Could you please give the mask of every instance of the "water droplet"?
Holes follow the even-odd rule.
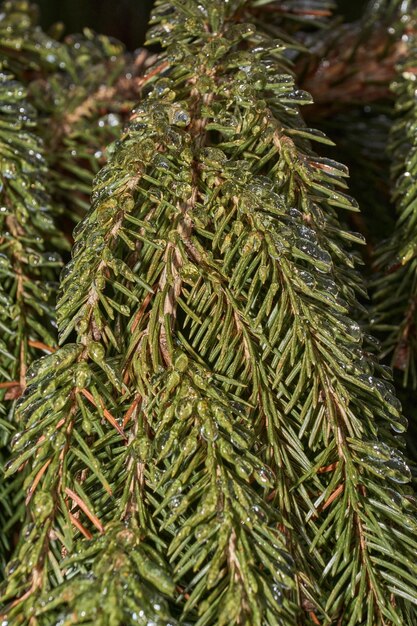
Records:
[[[317,270],[318,271],[326,273],[330,272],[332,265],[332,261],[331,257],[329,253],[310,241],[305,239],[301,238],[297,244],[297,248],[304,253],[307,257],[311,257],[314,265]]]
[[[273,584],[271,588],[274,599],[281,607],[283,600],[282,588],[278,585],[277,584]]]
[[[178,126],[183,127],[189,125],[191,120],[190,115],[186,110],[180,109],[174,112],[172,116],[172,123]]]
[[[391,449],[385,444],[381,442],[372,444],[367,447],[367,455],[369,459],[375,461],[380,462],[384,462],[388,461],[391,457]]]
[[[119,305],[118,309],[121,314],[125,316],[129,316],[130,314],[130,308],[129,306],[125,304],[120,304],[122,305]]]
[[[251,508],[254,513],[260,520],[265,521],[267,517],[265,511],[258,505],[253,505]]]
[[[10,264],[10,262],[7,256],[1,253],[0,254],[0,270],[9,268]]]
[[[311,104],[313,101],[311,95],[307,92],[299,89],[295,89],[291,92],[284,95],[286,96],[281,98],[283,101],[290,100],[291,102],[304,104],[306,103]]]
[[[411,511],[416,512],[417,510],[417,499],[415,496],[406,494],[402,499],[402,503],[405,510],[407,511]]]
[[[151,456],[152,451],[152,447],[150,442],[145,436],[141,436],[132,442],[132,448],[136,456],[140,462],[146,462]]]
[[[21,564],[21,560],[15,559],[8,563],[5,569],[5,572],[7,576],[9,576],[13,574]],[[5,622],[2,622],[3,625]],[[6,625],[8,622],[6,621]]]
[[[385,393],[384,398],[385,402],[389,405],[390,412],[399,417],[401,417],[402,406],[400,400],[394,395],[390,392],[386,392],[388,393]],[[405,423],[407,428],[407,420]],[[403,421],[400,418],[399,422]]]
[[[299,270],[298,273],[299,278],[300,278],[305,285],[310,288],[314,288],[316,284],[316,280],[313,275],[308,272],[304,270]]]
[[[36,527],[34,523],[33,522],[29,522],[24,528],[23,537],[24,535],[25,539],[28,539]]]
[[[305,239],[313,243],[317,243],[317,236],[316,232],[312,229],[304,225],[302,225],[297,228],[299,234],[301,238]]]
[[[339,316],[339,321],[343,322],[345,332],[353,341],[358,342],[362,339],[362,331],[360,325],[355,321],[348,318],[342,317],[344,316]],[[374,384],[370,382],[371,386]]]
[[[386,474],[388,478],[397,483],[403,484],[410,482],[411,478],[411,473],[410,469],[405,462],[399,455],[393,453],[391,459],[385,465]]]
[[[197,527],[195,531],[194,530],[194,535],[198,542],[202,542],[205,541],[212,531],[212,527],[210,525],[204,524],[202,525]]]
[[[79,318],[81,319],[78,319],[75,325],[76,330],[78,334],[82,335],[85,334],[88,328],[89,324],[88,325],[88,320],[84,318]]]
[[[324,277],[321,277],[320,282],[320,288],[324,291],[332,295],[333,296],[337,296],[339,292],[339,288],[336,283],[332,280]]]
[[[235,466],[236,472],[239,476],[248,482],[252,473],[252,467],[247,462],[243,461],[239,461]]]
[[[401,415],[399,415],[394,418],[392,416],[390,424],[393,431],[397,433],[403,433],[407,430],[408,426],[408,422],[407,418]]]
[[[88,387],[91,379],[91,373],[89,368],[86,363],[82,363],[78,365],[73,377],[73,382],[75,386],[81,389]]]
[[[272,487],[274,484],[274,474],[270,469],[266,467],[262,467],[254,471],[254,475],[258,483],[264,486],[268,486]]]
[[[42,255],[41,255],[37,253],[32,253],[28,255],[28,264],[31,265],[40,265],[42,261]]]
[[[52,496],[48,493],[40,491],[41,492],[36,493],[33,500],[33,504],[32,509],[34,513],[36,522],[41,523],[52,513],[54,506],[54,501]]]
[[[158,450],[161,457],[165,458],[169,458],[173,454],[176,441],[176,439],[172,442],[169,432],[163,434],[158,438],[157,443]]]
[[[166,389],[168,393],[169,392],[176,388],[180,383],[181,382],[181,378],[180,374],[176,371],[170,373],[167,379],[166,385]]]
[[[183,500],[183,496],[179,495],[175,495],[177,496],[172,497],[169,502],[169,505],[171,509],[177,509],[181,504]]]
[[[218,428],[216,424],[210,421],[211,422],[207,421],[201,428],[200,431],[202,438],[208,442],[212,442],[215,441],[218,437]]]
[[[98,342],[93,341],[89,343],[88,350],[88,351],[91,358],[96,361],[101,362],[104,360],[105,354],[105,349],[103,345]]]
[[[55,448],[58,449],[62,449],[65,445],[67,441],[67,438],[64,432],[58,431],[51,438]]]
[[[193,402],[192,402],[188,400],[182,400],[182,401],[178,403],[175,410],[175,414],[177,418],[182,420],[186,419],[192,415],[193,411],[193,406],[194,406]]]
[[[174,365],[175,369],[179,372],[184,372],[188,369],[189,361],[187,355],[183,353],[180,353],[179,355],[175,357]]]

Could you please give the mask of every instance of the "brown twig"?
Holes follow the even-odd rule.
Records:
[[[102,402],[101,406],[104,416],[109,422],[119,433],[122,437],[126,439],[126,436],[123,430],[119,425],[116,420],[106,408],[105,409]],[[78,390],[97,408],[98,408],[95,400],[91,393],[84,389]]]
[[[69,513],[69,516],[72,523],[83,535],[86,539],[91,540],[93,536],[92,535],[81,523],[72,513]]]
[[[104,533],[104,528],[97,516],[90,510],[85,502],[73,491],[70,488],[66,487],[65,492],[78,506],[86,515],[101,533]]]
[[[28,343],[29,347],[33,347],[47,352],[52,353],[56,351],[56,347],[53,347],[46,344],[40,341],[30,340],[29,338]]]

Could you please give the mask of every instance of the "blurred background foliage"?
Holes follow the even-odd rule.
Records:
[[[128,49],[132,50],[143,44],[147,23],[153,0],[105,0],[37,0],[41,13],[41,24],[45,29],[58,22],[62,22],[65,26],[65,32],[70,33],[77,32],[86,26],[93,28],[97,32],[113,36],[124,42]],[[351,20],[356,18],[360,15],[364,0],[337,0],[340,12],[346,19]]]
[[[132,50],[143,44],[147,23],[153,0],[99,0],[36,0],[41,12],[41,23],[44,28],[49,28],[53,23],[62,22],[65,26],[65,33],[79,32],[85,26],[92,28],[97,32],[113,36],[123,41],[128,48]]]

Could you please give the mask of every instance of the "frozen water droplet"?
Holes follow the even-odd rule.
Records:
[[[183,500],[183,496],[179,495],[175,495],[169,502],[169,505],[171,509],[177,509],[181,504]]]
[[[175,413],[176,417],[179,419],[186,419],[192,415],[193,411],[193,402],[192,402],[188,400],[183,400],[176,406]]]
[[[236,464],[235,468],[238,475],[239,476],[245,480],[248,482],[252,473],[252,468],[248,463],[244,461],[241,461]]]
[[[200,430],[201,436],[208,442],[214,442],[218,437],[218,428],[216,424],[211,422],[204,423]]]
[[[314,288],[316,284],[316,280],[312,274],[304,270],[299,270],[298,275],[306,286],[310,288]]]
[[[281,606],[283,601],[282,590],[282,588],[278,585],[277,584],[273,584],[271,589],[275,601]]]
[[[404,484],[410,482],[411,478],[411,473],[410,469],[404,461],[399,456],[394,453],[389,461],[385,465],[386,474],[388,478],[397,483]]]
[[[81,389],[88,387],[91,379],[91,374],[88,365],[84,363],[80,363],[77,367],[73,377],[73,381],[75,386]]]
[[[67,438],[64,432],[58,431],[53,435],[51,439],[55,448],[58,449],[62,449],[65,445],[67,441]]]
[[[371,444],[368,449],[367,455],[370,460],[381,462],[385,462],[391,459],[391,449],[385,443],[380,442],[375,444]]]
[[[407,430],[408,426],[408,422],[407,418],[401,415],[400,415],[396,417],[395,418],[391,417],[391,422],[390,422],[392,430],[397,433],[403,433]]]
[[[89,344],[88,349],[88,351],[91,358],[96,361],[100,362],[104,360],[105,354],[105,349],[103,345],[98,342],[93,341]]]
[[[186,110],[180,109],[175,111],[172,117],[172,123],[178,126],[183,127],[184,127],[190,124],[191,119],[189,114]]]
[[[307,257],[311,257],[313,263],[317,270],[326,273],[330,271],[332,266],[332,262],[331,257],[329,253],[307,239],[301,238],[297,244],[297,248],[304,253]]]
[[[54,505],[54,501],[52,496],[48,493],[40,491],[41,492],[36,493],[33,500],[33,509],[35,517],[37,523],[41,523],[52,513]]]
[[[317,236],[316,232],[312,229],[304,225],[302,225],[298,227],[298,232],[301,238],[305,239],[313,243],[317,243]]]

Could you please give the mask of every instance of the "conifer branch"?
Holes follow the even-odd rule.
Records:
[[[414,44],[411,44],[408,59],[398,66],[398,77],[392,87],[396,97],[396,112],[397,116],[391,131],[389,149],[392,162],[392,177],[394,188],[392,200],[396,207],[398,218],[393,237],[381,245],[376,261],[382,273],[375,279],[374,287],[375,316],[373,322],[375,330],[380,332],[384,338],[384,354],[391,356],[393,367],[403,372],[403,384],[415,388],[417,381],[415,338],[416,309],[415,276],[415,219],[413,209],[413,166],[414,150],[413,126],[416,113],[415,100],[415,88],[416,74]]]
[[[387,373],[367,347],[368,341],[355,319],[360,307],[357,296],[366,293],[351,245],[362,238],[341,228],[338,209],[357,212],[357,204],[346,192],[346,168],[312,150],[325,137],[305,126],[298,107],[311,101],[309,94],[296,88],[288,59],[289,45],[269,38],[249,22],[255,1],[170,0],[157,2],[148,39],[160,43],[165,51],[149,70],[144,96],[94,183],[91,209],[75,231],[72,259],[63,273],[57,313],[61,348],[32,365],[29,388],[18,409],[24,429],[16,441],[9,474],[25,467],[28,498],[26,536],[19,544],[2,598],[5,618],[19,624],[81,623],[127,625],[153,620],[162,625],[191,623],[195,626],[318,624],[400,626],[416,621],[416,503],[409,486],[411,474],[401,451],[406,424]]]
[[[39,347],[56,343],[53,308],[58,272],[62,262],[56,251],[47,251],[51,238],[59,239],[50,198],[45,190],[47,172],[42,143],[34,133],[36,126],[35,111],[27,101],[24,87],[4,70],[1,76],[0,91],[2,129],[0,139],[2,156],[1,169],[0,254],[0,327],[2,331],[0,373],[0,410],[5,413],[10,406],[8,423],[4,425],[6,441],[2,442],[1,461],[7,461],[7,441],[16,426],[13,417],[15,401],[26,389],[26,374],[29,364],[39,356]],[[3,539],[9,548],[7,531],[16,519],[10,494],[10,484],[6,483],[1,488],[0,496],[4,513],[3,522]],[[21,480],[16,485],[21,488]],[[18,509],[18,501],[13,505]]]
[[[69,37],[62,43],[47,35],[38,27],[36,11],[29,3],[10,1],[2,4],[0,24],[0,52],[4,66],[11,69],[26,88],[26,98],[19,113],[14,102],[8,111],[10,124],[25,122],[31,133],[26,148],[35,154],[29,143],[36,143],[36,151],[43,150],[39,158],[46,159],[48,168],[42,160],[38,160],[43,185],[48,187],[48,201],[55,214],[55,227],[42,205],[31,206],[33,225],[29,227],[17,206],[4,207],[4,211],[11,209],[18,217],[12,214],[3,219],[2,237],[23,238],[30,248],[29,237],[33,237],[35,247],[31,256],[28,251],[26,263],[35,265],[35,248],[51,246],[51,261],[56,250],[67,250],[73,224],[84,213],[88,203],[93,175],[105,160],[104,149],[118,134],[125,118],[139,95],[142,74],[149,55],[144,50],[132,57],[125,54],[121,44],[86,30],[83,36]],[[11,294],[11,299],[2,301],[8,312],[2,323],[6,340],[2,354],[0,387],[1,409],[8,412],[8,421],[2,425],[3,437],[1,467],[7,462],[10,454],[7,443],[16,425],[14,419],[14,404],[26,387],[26,368],[43,353],[53,352],[56,341],[54,301],[59,260],[56,256],[55,269],[34,269],[36,284],[16,264],[8,269],[8,284],[3,285]],[[17,502],[10,504],[21,488],[21,477],[13,484],[7,483],[1,495],[4,511],[2,540],[8,545],[12,530],[21,513]],[[10,322],[10,313],[16,314],[25,289],[33,291],[30,315],[22,318],[18,334],[4,330]],[[31,176],[23,162],[26,177],[21,183],[29,188]],[[24,152],[24,137],[21,133],[18,157]],[[12,122],[11,115],[17,116],[18,122]],[[15,155],[9,159],[14,168]],[[14,273],[17,287],[11,282]],[[7,202],[13,204],[15,200],[9,197]],[[28,194],[25,202],[31,203]],[[5,128],[3,140],[7,141]],[[47,296],[48,304],[42,304]]]
[[[406,42],[388,32],[386,24],[376,21],[366,29],[366,37],[364,33],[364,21],[354,24],[344,24],[329,32],[311,50],[309,57],[303,57],[298,64],[297,73],[303,87],[313,95],[314,103],[308,114],[314,119],[320,119],[341,110],[357,105],[368,105],[380,101],[392,100],[392,93],[389,87],[395,77],[397,64],[406,57],[408,50]],[[412,37],[414,28],[407,26],[403,28],[406,37]]]

